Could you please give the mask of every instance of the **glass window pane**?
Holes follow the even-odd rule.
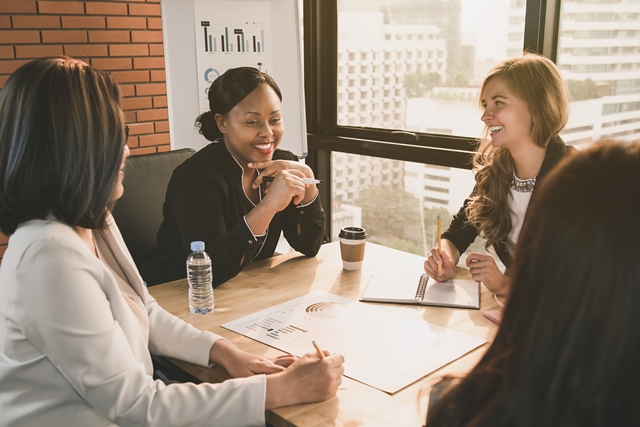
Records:
[[[338,125],[408,130],[432,133],[478,137],[483,128],[477,106],[478,88],[487,71],[503,59],[522,54],[526,2],[522,0],[338,0]]]
[[[505,58],[522,55],[526,0],[338,0],[338,125],[407,130],[452,135],[479,137],[483,129],[478,106],[478,94],[480,83],[490,68]],[[358,225],[367,227],[372,242],[424,256],[435,244],[436,215],[441,214],[443,231],[474,186],[472,171],[335,152],[332,156],[332,240],[336,239],[341,226]],[[483,243],[479,238],[470,250],[484,252]]]
[[[640,138],[640,0],[562,0],[561,5],[560,30],[558,48],[558,64],[568,84],[572,100],[569,121],[561,137],[570,144],[588,143],[603,138],[613,138],[630,141]]]
[[[472,172],[468,170],[343,153],[332,152],[332,240],[337,240],[340,229],[346,226],[363,226],[367,231],[371,242],[426,257],[429,250],[436,245],[437,234],[436,215],[441,215],[442,232],[446,230],[454,214],[459,210],[475,184]],[[487,253],[484,248],[484,240],[479,238],[467,251]],[[467,256],[463,256],[461,260],[462,266]]]

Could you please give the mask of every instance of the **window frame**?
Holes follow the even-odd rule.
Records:
[[[321,201],[329,219],[327,223],[327,236],[331,235],[332,194],[331,171],[331,152],[340,152],[465,169],[471,169],[471,158],[476,146],[476,140],[468,137],[364,127],[337,125],[338,109],[338,19],[337,0],[303,0],[304,62],[304,78],[308,144],[309,152],[306,162],[324,182],[321,193]],[[524,50],[543,54],[551,59],[556,60],[561,0],[527,0],[525,15]]]

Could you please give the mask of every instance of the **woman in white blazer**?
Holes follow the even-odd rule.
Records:
[[[163,310],[148,293],[106,205],[123,195],[124,162],[129,153],[118,87],[110,77],[77,60],[65,57],[39,59],[24,65],[9,78],[0,96],[0,229],[11,238],[0,268],[0,426],[37,425],[62,426],[170,426],[191,425],[254,426],[265,424],[264,409],[327,399],[335,394],[343,373],[343,357],[335,354],[322,359],[311,353],[297,360],[286,356],[273,361],[244,352],[213,333],[196,329]],[[150,352],[203,365],[220,364],[235,378],[219,384],[166,384],[153,378]]]

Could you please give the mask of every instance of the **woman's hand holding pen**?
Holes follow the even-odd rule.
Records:
[[[344,357],[338,354],[330,354],[324,350],[325,358],[320,358],[316,352],[309,353],[300,358],[282,372],[267,376],[267,386],[266,409],[325,400],[334,396],[342,381]]]
[[[309,195],[308,187],[313,187],[313,198],[317,193],[315,185],[304,184],[303,179],[308,177],[299,166],[288,167],[296,162],[277,161],[248,163],[248,167],[256,169],[263,168],[252,184],[253,189],[259,188],[264,176],[270,176],[274,177],[273,181],[267,184],[264,196],[246,216],[245,218],[250,228],[255,235],[264,234],[275,214],[282,211],[292,202],[297,205],[302,203],[306,204],[314,200]],[[309,169],[309,174],[314,175],[306,165],[301,165]]]
[[[291,171],[286,170],[282,171],[278,171],[273,181],[267,184],[268,187],[265,190],[265,195],[261,203],[272,205],[275,210],[279,212],[283,210],[292,202],[296,205],[300,204],[305,198],[305,184],[301,181],[300,171]]]
[[[456,265],[449,255],[447,250],[438,251],[438,248],[432,248],[429,256],[424,263],[424,268],[427,275],[433,279],[440,282],[448,280],[454,277],[456,270]],[[445,240],[442,240],[443,246],[446,245]],[[441,267],[439,271],[439,266]]]
[[[300,358],[290,355],[283,355],[273,359],[269,359],[246,352],[238,348],[227,340],[219,339],[212,346],[210,352],[210,362],[222,365],[232,377],[246,377],[258,374],[267,374],[266,408],[269,409],[303,403],[315,402],[328,399],[335,395],[338,388],[342,381],[344,357],[339,354],[330,354],[326,351],[321,352],[315,351],[307,354]]]
[[[275,178],[271,184],[268,184],[267,191],[272,192],[272,187],[279,181],[278,176],[284,176],[289,179],[297,180],[296,187],[303,189],[303,196],[300,198],[293,198],[294,204],[306,204],[311,202],[316,196],[317,192],[317,188],[315,184],[305,184],[303,178],[314,178],[314,174],[310,167],[303,163],[293,161],[281,160],[273,160],[275,161],[255,162],[249,163],[248,167],[260,170],[260,173],[254,182],[253,187],[257,188],[262,184],[264,176],[274,176]],[[293,180],[288,182],[293,185]]]

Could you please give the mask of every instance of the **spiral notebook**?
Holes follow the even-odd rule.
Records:
[[[425,274],[419,275],[414,273],[380,272],[372,275],[360,300],[364,302],[381,302],[462,308],[480,309],[480,284],[472,280],[465,280],[455,279],[442,282],[436,282]]]

